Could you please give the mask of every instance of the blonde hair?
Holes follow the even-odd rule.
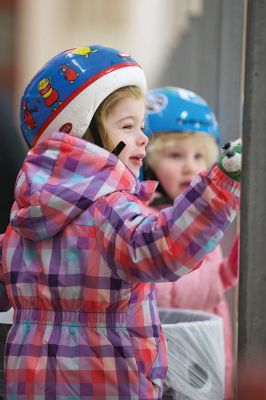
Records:
[[[160,162],[161,152],[165,149],[171,147],[175,144],[179,142],[183,142],[189,139],[194,141],[202,145],[204,150],[204,159],[206,163],[206,167],[208,168],[216,161],[218,157],[219,151],[218,147],[214,138],[206,133],[202,132],[192,132],[163,132],[157,133],[151,138],[149,143],[146,149],[146,162],[148,166],[152,169],[156,164]]]
[[[121,88],[120,88],[110,94],[100,105],[97,109],[93,117],[92,123],[96,123],[97,128],[102,141],[106,145],[112,145],[110,138],[106,129],[106,120],[111,111],[121,100],[132,97],[130,98],[143,99],[145,102],[145,97],[143,93],[139,87],[135,86],[126,86]],[[92,128],[91,124],[85,133],[83,137],[86,140],[90,142],[95,143],[94,136],[93,138]]]

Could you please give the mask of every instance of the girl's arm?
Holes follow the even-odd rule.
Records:
[[[4,275],[2,269],[2,246],[3,236],[5,235],[0,235],[0,311],[6,311],[10,309],[11,307],[7,295],[4,282]]]
[[[174,281],[183,275],[198,267],[205,255],[214,249],[220,241],[225,230],[235,217],[239,204],[239,183],[228,176],[215,164],[209,172],[201,174],[188,189],[176,199],[173,206],[163,210],[157,215],[147,215],[146,208],[137,200],[135,196],[127,192],[116,192],[100,199],[95,210],[95,234],[98,241],[99,249],[103,254],[112,270],[121,278],[126,280],[130,279],[141,281]]]

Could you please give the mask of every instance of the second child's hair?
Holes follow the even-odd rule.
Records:
[[[95,139],[95,135],[100,135],[102,142],[109,145],[113,145],[110,141],[106,127],[106,119],[113,109],[121,100],[129,98],[141,99],[145,100],[144,96],[142,92],[139,87],[133,86],[125,86],[115,91],[108,96],[100,105],[96,111],[94,115],[91,123],[88,129],[85,133],[83,137],[87,141],[98,144]],[[95,133],[95,125],[97,131]]]
[[[150,141],[146,149],[147,156],[146,157],[146,163],[151,169],[160,162],[161,152],[165,149],[171,147],[176,143],[183,142],[188,139],[192,140],[202,145],[204,149],[204,159],[206,163],[206,167],[209,168],[217,159],[219,154],[219,150],[214,138],[210,136],[205,133],[185,132],[164,132],[160,133],[157,133],[150,138]]]

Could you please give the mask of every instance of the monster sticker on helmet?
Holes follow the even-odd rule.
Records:
[[[59,94],[57,90],[53,87],[51,86],[52,84],[52,79],[51,77],[47,78],[47,77],[41,80],[40,80],[37,87],[38,87],[39,94],[36,97],[37,102],[40,103],[40,98],[41,96],[44,102],[47,107],[51,107],[54,112],[57,108],[53,105],[57,103],[60,105],[62,102],[59,98]]]
[[[93,53],[99,51],[96,49],[93,50],[89,47],[77,47],[79,48],[72,49],[72,53],[75,54],[83,56],[85,56],[85,58],[88,58],[89,57],[89,53]]]
[[[37,108],[35,107],[31,109],[29,109],[26,101],[24,100],[22,103],[22,108],[24,115],[24,117],[27,127],[29,130],[34,128],[37,126],[32,115],[32,113],[36,112],[37,110]]]
[[[69,67],[68,64],[63,64],[61,67],[61,74],[64,75],[64,79],[67,80],[71,84],[76,80],[79,75],[74,69]]]

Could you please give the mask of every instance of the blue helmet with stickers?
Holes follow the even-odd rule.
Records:
[[[131,56],[116,49],[104,47],[99,45],[94,45],[70,49],[60,53],[47,62],[34,77],[26,88],[21,100],[21,110],[20,114],[22,134],[30,148],[54,131],[62,131],[82,138],[89,126],[93,116],[101,102],[113,92],[121,87],[133,85],[139,87],[145,95],[146,89],[146,80],[143,70]]]
[[[200,132],[205,133],[215,138],[217,144],[219,144],[220,134],[216,118],[213,112],[207,103],[203,98],[191,91],[176,87],[163,87],[155,89],[149,91],[147,95],[147,110],[145,130],[146,135],[149,136],[158,132],[183,132],[187,131],[194,132]]]

